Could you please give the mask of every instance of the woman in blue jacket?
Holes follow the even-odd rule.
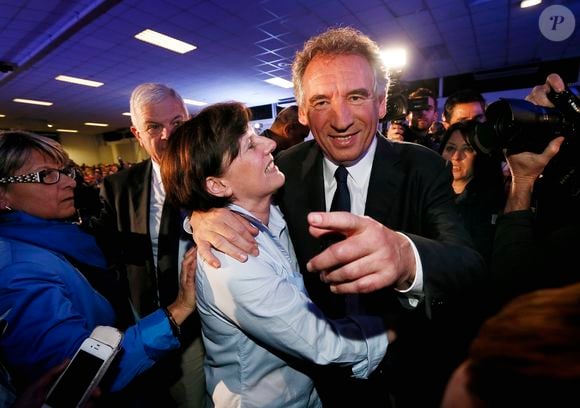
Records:
[[[81,272],[90,271],[98,276],[106,273],[106,262],[93,237],[68,220],[75,214],[74,198],[75,174],[67,154],[60,144],[51,139],[30,133],[17,131],[0,132],[0,360],[7,368],[17,386],[23,388],[64,360],[70,358],[97,325],[115,326],[117,319],[117,312],[105,297],[93,288]],[[159,309],[125,331],[120,353],[113,367],[114,375],[109,389],[116,392],[129,384],[133,378],[149,368],[167,352],[179,347],[179,326],[195,308],[194,275],[196,266],[192,263],[181,276],[180,289],[176,300],[166,308]]]

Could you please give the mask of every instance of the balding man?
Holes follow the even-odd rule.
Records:
[[[309,135],[309,127],[301,124],[298,119],[298,107],[294,105],[285,108],[279,112],[270,128],[265,130],[262,135],[270,138],[276,142],[277,146],[273,153],[274,157],[279,152],[304,141],[304,139]]]

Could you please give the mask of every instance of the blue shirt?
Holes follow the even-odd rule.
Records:
[[[248,212],[239,206],[231,205],[231,209],[242,214],[260,230],[256,239],[259,249],[259,257],[250,256],[246,262],[242,263],[222,253],[215,252],[221,263],[221,268],[215,269],[198,257],[198,269],[196,279],[198,309],[201,317],[203,338],[206,349],[205,371],[207,387],[215,405],[219,407],[320,407],[321,403],[310,377],[291,362],[297,359],[324,365],[333,363],[352,366],[352,376],[365,379],[378,365],[386,353],[387,339],[381,318],[360,316],[336,320],[328,320],[307,295],[284,219],[277,206],[271,206],[269,224],[265,226]]]

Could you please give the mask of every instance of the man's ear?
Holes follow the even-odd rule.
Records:
[[[285,126],[284,124],[284,136],[289,139],[292,134],[293,124],[289,123],[288,122]]]
[[[305,126],[309,126],[307,112],[302,106],[299,106],[298,109],[298,119],[301,124]]]
[[[206,177],[206,190],[211,194],[218,197],[231,197],[232,193],[231,189],[228,184],[224,179],[217,177]]]
[[[383,93],[378,96],[378,100],[379,106],[378,113],[379,119],[383,119],[386,114],[386,109],[387,111],[386,104],[386,95],[387,94]]]
[[[134,126],[131,126],[130,129],[132,133],[138,141],[141,146],[143,146],[143,145],[140,134],[139,130]]]

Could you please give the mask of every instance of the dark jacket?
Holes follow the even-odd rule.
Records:
[[[361,403],[363,397],[373,404],[373,394],[383,402],[386,388],[405,399],[397,402],[403,406],[430,406],[425,404],[436,404],[451,366],[439,369],[439,356],[443,361],[448,356],[436,346],[441,342],[436,338],[448,328],[446,323],[467,312],[471,294],[479,290],[481,281],[486,279],[483,261],[477,252],[471,248],[471,242],[459,219],[454,205],[450,171],[441,157],[425,147],[409,143],[394,143],[379,135],[369,183],[365,214],[394,230],[404,232],[416,245],[422,261],[424,277],[424,301],[413,310],[403,307],[396,292],[391,288],[360,296],[365,312],[384,316],[398,332],[399,338],[388,350],[383,372],[385,378],[364,384],[365,390],[357,393],[349,384],[344,391],[339,384],[328,384],[330,390],[325,393],[323,384],[316,382],[322,397],[331,395],[328,406],[343,403],[351,398],[353,403]],[[277,200],[285,216],[308,291],[312,299],[327,315],[334,316],[341,303],[340,297],[331,293],[317,274],[306,273],[305,263],[322,250],[325,245],[308,233],[307,214],[312,211],[325,211],[323,175],[323,153],[315,141],[309,141],[282,152],[277,158],[277,164],[286,177],[285,185],[279,192]],[[433,326],[436,321],[442,321],[441,330]],[[449,358],[445,365],[452,365],[453,358]],[[459,319],[455,324],[462,325]]]

